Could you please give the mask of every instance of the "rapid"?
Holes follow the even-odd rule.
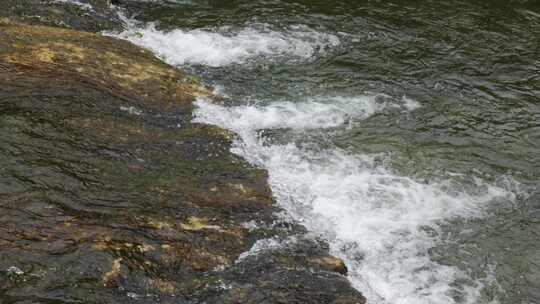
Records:
[[[332,253],[347,262],[349,281],[368,298],[368,302],[381,304],[512,303],[540,303],[540,198],[538,185],[540,171],[540,7],[532,1],[526,2],[394,1],[193,1],[153,1],[141,4],[139,13],[124,12],[126,27],[123,32],[106,34],[125,39],[151,50],[162,60],[195,74],[225,100],[222,105],[200,98],[195,105],[195,122],[219,126],[237,134],[232,151],[268,171],[270,185],[278,205],[286,211],[286,218],[304,224],[314,235],[329,242]]]

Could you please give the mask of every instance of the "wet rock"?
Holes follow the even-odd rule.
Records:
[[[214,127],[191,123],[193,102],[198,97],[213,98],[212,94],[188,75],[161,62],[148,52],[127,42],[83,32],[43,26],[25,25],[4,19],[0,25],[0,271],[0,299],[8,303],[26,302],[145,303],[351,303],[344,300],[351,299],[363,304],[364,299],[340,273],[345,273],[343,264],[329,256],[325,244],[307,235],[300,225],[280,222],[267,182],[266,172],[250,166],[229,151],[231,135]],[[275,248],[253,248],[264,239],[281,240]]]
[[[177,5],[179,3],[168,1],[126,0],[11,0],[0,0],[0,17],[8,18],[13,21],[35,25],[42,25],[66,28],[90,32],[113,31],[120,31],[126,26],[122,16],[128,16],[143,21],[154,21],[149,19],[152,12],[161,11],[167,12],[169,7]]]
[[[204,295],[204,297],[210,299],[209,303],[336,303],[364,303],[365,299],[352,288],[346,278],[338,273],[335,269],[330,269],[323,264],[314,261],[319,260],[330,259],[324,243],[312,236],[295,234],[287,236],[275,236],[269,239],[259,240],[250,251],[242,254],[233,266],[225,269],[217,287],[223,291],[216,295]]]
[[[29,24],[42,25],[46,25],[69,28],[93,32],[97,32],[105,30],[116,30],[121,29],[123,24],[118,15],[111,5],[110,0],[26,0],[22,1],[18,0],[0,0],[0,5],[3,9],[0,12],[0,17],[8,17],[13,20]]]
[[[328,270],[329,271],[333,271],[341,274],[346,275],[348,270],[345,264],[341,259],[331,256],[325,256],[323,257],[319,257],[311,259],[312,262],[317,264],[324,269]]]

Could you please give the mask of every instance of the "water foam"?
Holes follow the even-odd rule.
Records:
[[[388,169],[376,166],[373,157],[362,155],[351,155],[337,149],[322,151],[306,150],[292,143],[281,145],[268,145],[258,135],[257,130],[281,128],[306,129],[335,127],[346,122],[348,116],[355,114],[357,119],[364,119],[385,108],[372,96],[353,98],[335,98],[333,103],[312,101],[298,104],[280,103],[263,106],[249,106],[225,107],[198,100],[194,122],[213,124],[236,132],[240,136],[232,150],[251,162],[268,170],[270,183],[278,203],[311,231],[320,233],[329,240],[333,253],[344,259],[348,265],[350,281],[366,295],[371,303],[413,304],[432,303],[477,303],[483,284],[456,267],[440,264],[430,259],[429,250],[439,242],[440,223],[455,217],[475,217],[484,215],[484,207],[495,198],[513,196],[503,189],[478,182],[470,191],[466,191],[459,185],[448,182],[426,184],[393,173]]]
[[[79,7],[85,10],[92,11],[93,11],[93,9],[92,5],[88,3],[84,3],[80,1],[76,0],[54,0],[54,2],[59,3],[66,4],[71,4]]]
[[[153,22],[142,26],[131,20],[126,20],[127,29],[123,32],[115,34],[110,32],[105,34],[130,41],[138,45],[151,50],[166,62],[173,65],[192,64],[201,64],[214,67],[244,63],[262,57],[266,59],[272,58],[282,60],[305,60],[340,44],[339,38],[331,34],[321,33],[301,25],[288,27],[282,31],[276,31],[266,24],[252,24],[240,29],[225,27],[208,30],[203,29],[162,31],[157,29]]]
[[[376,96],[366,96],[364,97],[327,97],[311,98],[303,102],[277,102],[263,107],[253,106],[241,106],[228,108],[229,114],[236,122],[235,128],[258,129],[311,129],[336,127],[352,121],[362,119],[382,110],[386,107],[386,103],[381,101],[377,101]]]

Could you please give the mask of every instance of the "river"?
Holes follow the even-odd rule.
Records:
[[[540,6],[534,1],[315,1],[301,0],[243,1],[143,1],[135,15],[126,11],[126,30],[120,33],[108,33],[152,50],[160,58],[197,76],[225,100],[222,105],[201,99],[197,102],[194,121],[223,127],[238,134],[232,151],[269,172],[271,188],[287,219],[303,223],[314,235],[328,240],[333,254],[346,260],[349,281],[373,303],[389,304],[454,303],[540,303]]]

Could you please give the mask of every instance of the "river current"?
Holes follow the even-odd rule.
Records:
[[[268,170],[272,189],[278,204],[286,211],[284,218],[301,222],[316,236],[328,240],[333,254],[345,260],[352,285],[367,296],[369,303],[393,304],[500,303],[540,304],[540,88],[540,5],[534,1],[299,1],[241,1],[181,0],[177,1],[142,1],[136,15],[125,13],[126,29],[120,33],[108,33],[152,50],[160,59],[193,73],[225,99],[222,106],[200,98],[196,104],[194,121],[220,126],[238,134],[232,150],[254,164]]]

